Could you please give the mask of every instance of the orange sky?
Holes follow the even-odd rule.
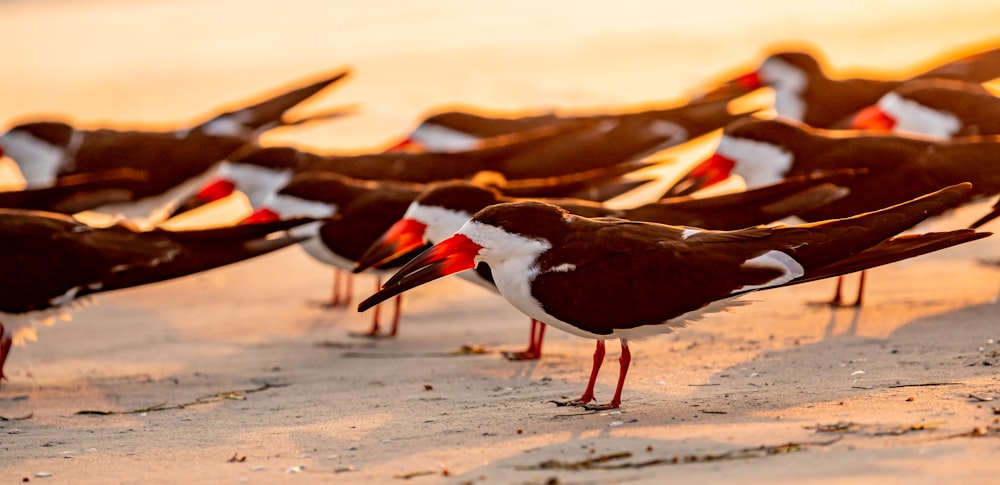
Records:
[[[871,66],[894,72],[968,44],[1000,39],[996,26],[1000,4],[990,1],[879,1],[802,2],[797,0],[672,2],[527,0],[491,2],[380,0],[359,8],[356,2],[316,0],[265,1],[213,0],[142,1],[90,0],[0,1],[0,28],[7,40],[0,64],[0,122],[7,124],[38,113],[62,113],[80,122],[172,126],[205,115],[220,104],[235,103],[278,86],[343,66],[354,66],[355,77],[317,102],[317,108],[358,102],[362,113],[351,119],[274,137],[276,141],[303,143],[324,150],[361,149],[382,144],[410,127],[421,113],[450,102],[500,109],[591,109],[681,98],[719,74],[756,61],[769,44],[802,38],[820,46],[836,67]]]

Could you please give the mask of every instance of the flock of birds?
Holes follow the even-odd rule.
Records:
[[[318,260],[336,268],[331,306],[349,306],[352,271],[379,274],[379,290],[360,304],[359,311],[376,308],[369,336],[396,336],[402,292],[452,273],[494,290],[532,320],[527,349],[505,354],[510,360],[540,359],[546,324],[596,341],[592,373],[581,398],[556,404],[599,409],[618,408],[630,359],[629,340],[672,331],[709,313],[744,304],[745,293],[845,275],[986,237],[975,229],[1000,215],[1000,202],[970,228],[945,232],[898,235],[953,207],[1000,194],[1000,100],[980,84],[1000,77],[999,47],[950,60],[907,80],[830,79],[814,56],[804,52],[774,53],[751,72],[720,84],[685,103],[659,109],[579,116],[494,117],[455,110],[426,117],[403,141],[382,152],[359,155],[320,155],[289,147],[260,147],[256,138],[268,129],[343,116],[343,109],[291,121],[284,112],[347,77],[347,70],[245,107],[169,132],[86,130],[55,120],[16,125],[0,137],[0,154],[15,162],[24,179],[24,189],[0,192],[0,267],[6,268],[0,300],[0,379],[12,345],[34,337],[34,323],[60,315],[90,294],[141,285],[204,271],[297,244]],[[623,210],[604,203],[650,181],[636,172],[655,163],[647,156],[724,128],[715,154],[692,168],[653,201]],[[158,226],[170,218],[222,199],[239,190],[256,210],[238,224],[194,230],[167,230]],[[617,388],[610,402],[594,405],[594,387],[609,338],[619,338],[622,350]],[[775,117],[731,112],[732,100],[762,88],[773,89]],[[735,175],[744,179],[746,191],[701,196],[702,190]],[[88,225],[72,216],[82,211],[106,212],[116,219],[108,226]],[[396,304],[388,332],[380,328],[379,304],[393,298]],[[792,215],[808,222],[796,225],[770,224]],[[840,284],[832,304],[842,305]],[[853,305],[862,305],[862,285]]]

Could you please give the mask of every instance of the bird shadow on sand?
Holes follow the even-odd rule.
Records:
[[[799,474],[801,479],[818,476],[850,476],[856,470],[893,472],[882,456],[892,456],[891,446],[968,437],[954,430],[928,431],[911,425],[904,414],[885,415],[876,432],[803,426],[797,419],[781,420],[781,413],[795,414],[795,409],[829,406],[836,411],[836,403],[854,399],[879,399],[876,394],[897,391],[916,395],[920,390],[897,388],[948,385],[947,395],[962,398],[975,394],[997,399],[979,380],[995,375],[995,366],[1000,364],[1000,304],[982,303],[911,320],[882,338],[857,337],[857,329],[864,324],[864,310],[832,310],[821,341],[779,350],[766,350],[758,357],[715,372],[705,385],[693,386],[690,394],[673,396],[626,389],[626,400],[618,412],[576,413],[551,408],[549,422],[536,421],[535,433],[548,433],[548,441],[462,473],[461,478],[503,476],[509,483],[530,480],[568,482],[579,480],[599,482],[658,479],[702,473],[725,476],[725,468],[746,470],[758,479],[783,473]],[[838,467],[827,467],[817,453],[797,453],[830,447],[842,451],[853,449],[858,439],[881,439],[882,448],[858,454]],[[783,470],[771,460],[787,463],[816,462],[809,466]],[[834,335],[833,330],[847,323],[847,331]],[[830,414],[830,423],[844,418],[842,414]],[[892,441],[897,436],[910,433],[905,439]],[[710,467],[697,467],[707,462],[715,463]]]
[[[766,350],[754,359],[718,371],[707,381],[721,385],[698,387],[687,399],[719,403],[725,409],[730,402],[737,408],[772,411],[810,405],[816,402],[834,402],[897,388],[945,384],[956,385],[956,393],[969,394],[961,389],[963,381],[995,375],[1000,355],[1000,304],[982,303],[915,319],[901,325],[884,338],[860,337],[856,332],[865,324],[865,309],[831,311],[831,317],[824,329],[824,338],[816,342],[777,350]],[[845,319],[848,323],[843,333],[834,335],[835,329],[843,325]],[[735,403],[742,399],[752,402],[751,407]],[[781,395],[776,400],[767,396],[771,391]]]

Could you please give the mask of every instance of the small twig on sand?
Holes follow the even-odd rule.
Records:
[[[1000,437],[1000,427],[995,427],[988,426],[984,427],[977,427],[972,429],[971,431],[954,434],[936,438],[932,441],[938,441],[950,439],[961,438],[997,437]]]
[[[962,383],[952,382],[934,382],[932,383],[904,384],[891,385],[887,387],[890,388],[919,387],[947,386],[960,385]]]
[[[812,427],[808,426],[803,426],[804,429],[814,429],[818,433],[849,433],[862,432],[868,436],[896,436],[916,431],[922,431],[936,429],[945,422],[920,423],[909,425],[895,425],[869,424],[850,422],[839,422],[832,424],[818,424]]]
[[[845,433],[852,433],[858,431],[864,432],[866,436],[876,437],[889,436],[898,436],[918,431],[932,431],[938,429],[945,422],[920,423],[911,425],[891,426],[872,424],[863,424],[851,422],[840,422],[835,424],[827,425],[818,424],[814,427],[802,426],[806,429],[815,429],[817,433],[821,432],[830,433],[840,432]],[[948,440],[958,438],[1000,437],[1000,427],[986,426],[984,427],[975,427],[970,431],[940,436],[932,436],[919,441],[923,442]]]
[[[174,409],[183,409],[189,406],[229,400],[245,400],[247,394],[264,391],[269,389],[288,386],[290,384],[277,384],[265,383],[257,388],[226,391],[222,391],[207,395],[198,397],[193,401],[185,403],[171,404],[163,403],[148,407],[124,411],[120,411],[84,410],[76,412],[77,415],[116,415],[137,414]]]
[[[433,475],[438,473],[437,471],[429,470],[422,470],[424,471],[419,471],[400,474],[395,475],[394,478],[406,480],[410,480],[410,479],[422,476]]]
[[[617,469],[638,468],[661,465],[672,465],[711,462],[727,460],[741,460],[766,457],[766,456],[799,452],[811,446],[828,446],[842,439],[839,437],[831,440],[820,442],[793,442],[772,446],[764,445],[757,447],[739,449],[717,454],[709,453],[698,455],[676,455],[669,458],[661,458],[639,462],[634,462],[610,464],[606,462],[633,456],[630,452],[621,452],[575,462],[564,462],[556,460],[548,460],[532,466],[520,466],[515,468],[519,470],[559,469],[570,470],[590,470],[594,469],[609,470]]]
[[[344,342],[328,340],[324,340],[316,343],[315,346],[321,348],[353,349],[361,348],[368,349],[374,348],[375,344],[372,342],[357,343],[353,342]]]
[[[596,457],[574,462],[568,462],[556,460],[546,460],[536,465],[528,466],[517,466],[516,469],[521,470],[541,470],[552,469],[575,470],[584,470],[588,469],[605,468],[598,465],[614,460],[632,457],[632,452],[620,452],[612,454],[602,455]]]

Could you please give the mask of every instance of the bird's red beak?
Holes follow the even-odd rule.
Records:
[[[180,204],[171,217],[173,217],[185,212],[201,207],[215,201],[220,200],[232,194],[235,190],[235,184],[227,179],[220,178],[207,183],[194,195],[190,197]]]
[[[682,179],[673,186],[668,192],[668,196],[682,196],[690,194],[720,182],[728,178],[735,166],[735,161],[718,153],[714,153],[712,156],[702,162],[693,169]]]
[[[896,120],[882,110],[876,104],[860,110],[854,117],[850,126],[852,129],[867,130],[886,132],[891,131],[896,124]]]
[[[426,244],[424,236],[427,225],[413,219],[405,218],[398,221],[385,232],[358,260],[353,271],[359,273],[370,267],[385,264]]]
[[[760,75],[756,70],[736,78],[733,82],[746,90],[751,91],[761,88],[763,85]]]
[[[362,312],[386,300],[413,288],[451,274],[470,269],[475,268],[475,259],[482,247],[475,243],[465,235],[455,234],[427,250],[405,265],[383,285],[382,289],[359,304],[358,311]]]
[[[238,223],[241,225],[250,224],[256,224],[272,222],[281,220],[280,215],[267,207],[262,207],[251,214]]]
[[[763,82],[757,71],[750,72],[728,80],[717,86],[713,89],[696,97],[696,99],[704,102],[717,100],[727,98],[733,98],[747,94],[763,87]]]
[[[408,137],[384,150],[388,153],[403,152],[420,152],[424,150],[421,144],[411,138]]]

